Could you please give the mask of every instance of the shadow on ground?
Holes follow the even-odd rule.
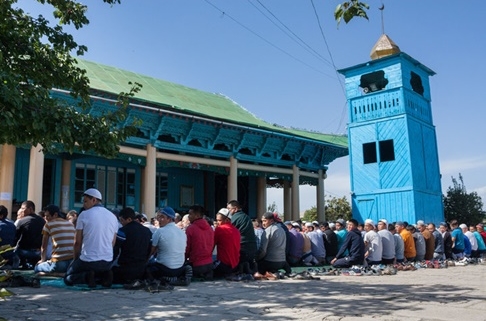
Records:
[[[106,289],[91,291],[76,291],[45,286],[39,289],[27,288],[11,288],[18,294],[0,303],[0,316],[10,320],[105,320],[109,319],[124,320],[296,320],[302,319],[329,320],[334,318],[374,316],[378,313],[382,316],[389,316],[388,320],[399,320],[392,317],[395,311],[411,309],[416,314],[430,305],[450,306],[463,305],[476,300],[486,300],[485,292],[478,287],[467,285],[461,283],[442,285],[451,281],[452,274],[445,280],[443,275],[432,278],[422,277],[416,280],[419,271],[399,276],[373,276],[351,277],[339,276],[323,277],[319,280],[298,281],[294,280],[264,281],[257,281],[246,283],[223,281],[193,283],[188,287],[178,287],[174,290],[151,294],[142,290],[134,291],[119,289]],[[484,268],[477,273],[484,272]]]

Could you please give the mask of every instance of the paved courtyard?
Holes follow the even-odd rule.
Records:
[[[301,280],[255,281],[247,283],[224,281],[196,282],[187,287],[177,287],[173,290],[152,294],[142,290],[104,289],[83,291],[47,286],[39,288],[20,287],[9,289],[17,294],[0,301],[0,316],[7,320],[213,320],[341,320],[345,321],[360,320],[486,320],[486,265],[451,267],[447,269],[420,269],[416,271],[399,271],[397,275],[389,276],[322,276],[320,280]]]

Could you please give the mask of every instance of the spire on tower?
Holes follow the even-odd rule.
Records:
[[[383,57],[395,54],[400,52],[400,48],[385,34],[384,23],[384,9],[385,7],[382,1],[382,5],[378,8],[381,12],[382,34],[372,49],[370,55],[371,59],[375,60]]]
[[[381,18],[382,30],[382,34],[385,34],[384,27],[384,9],[385,7],[382,1],[382,5],[378,8],[381,12]]]

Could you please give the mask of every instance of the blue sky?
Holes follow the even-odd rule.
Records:
[[[369,53],[381,34],[380,0],[367,0],[371,7],[368,13],[371,20],[357,19],[337,27],[332,14],[339,0],[157,0],[122,1],[121,5],[111,7],[100,0],[87,0],[90,25],[80,30],[70,29],[77,42],[90,48],[83,58],[206,91],[224,94],[263,120],[280,125],[337,134],[345,134],[348,117],[346,99],[342,88],[343,78],[335,70],[356,65],[370,60]],[[383,1],[385,33],[404,51],[437,73],[431,80],[433,118],[437,133],[443,193],[452,185],[451,177],[462,173],[468,192],[477,191],[486,202],[486,127],[484,123],[485,101],[482,95],[485,91],[486,22],[486,0],[459,1]],[[325,182],[326,193],[336,197],[349,196],[350,186],[348,156],[331,162]],[[53,22],[49,7],[37,5],[34,0],[23,0],[18,3],[28,12],[44,14]],[[315,188],[301,186],[301,211],[315,205]],[[283,211],[282,190],[268,190],[267,202],[276,203],[279,210]]]

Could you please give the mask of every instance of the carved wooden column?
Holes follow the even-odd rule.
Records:
[[[9,217],[13,217],[11,215],[13,197],[14,175],[15,171],[16,151],[16,147],[12,145],[4,145],[0,146],[0,205],[4,206],[8,209]]]
[[[150,144],[147,144],[146,149],[147,153],[146,158],[146,165],[143,173],[144,175],[144,183],[142,186],[143,203],[142,204],[142,211],[146,214],[149,219],[155,215],[156,207],[156,148]]]
[[[296,221],[296,220],[300,219],[300,204],[299,199],[300,195],[299,190],[299,172],[300,172],[299,168],[295,165],[293,165],[293,169],[292,188],[292,220]]]
[[[319,222],[321,222],[325,220],[325,194],[324,181],[325,175],[323,170],[322,169],[318,171],[318,183],[316,188],[317,210],[317,217]]]
[[[237,173],[238,167],[238,163],[237,159],[232,156],[230,158],[230,165],[228,179],[228,186],[227,193],[228,201],[235,200],[237,200],[238,195],[237,186],[237,181],[238,177]]]
[[[43,184],[44,157],[44,153],[41,151],[42,147],[39,143],[36,147],[32,147],[30,153],[29,177],[28,182],[28,188],[27,199],[33,201],[35,205],[37,213],[43,206],[48,204],[42,204]]]

